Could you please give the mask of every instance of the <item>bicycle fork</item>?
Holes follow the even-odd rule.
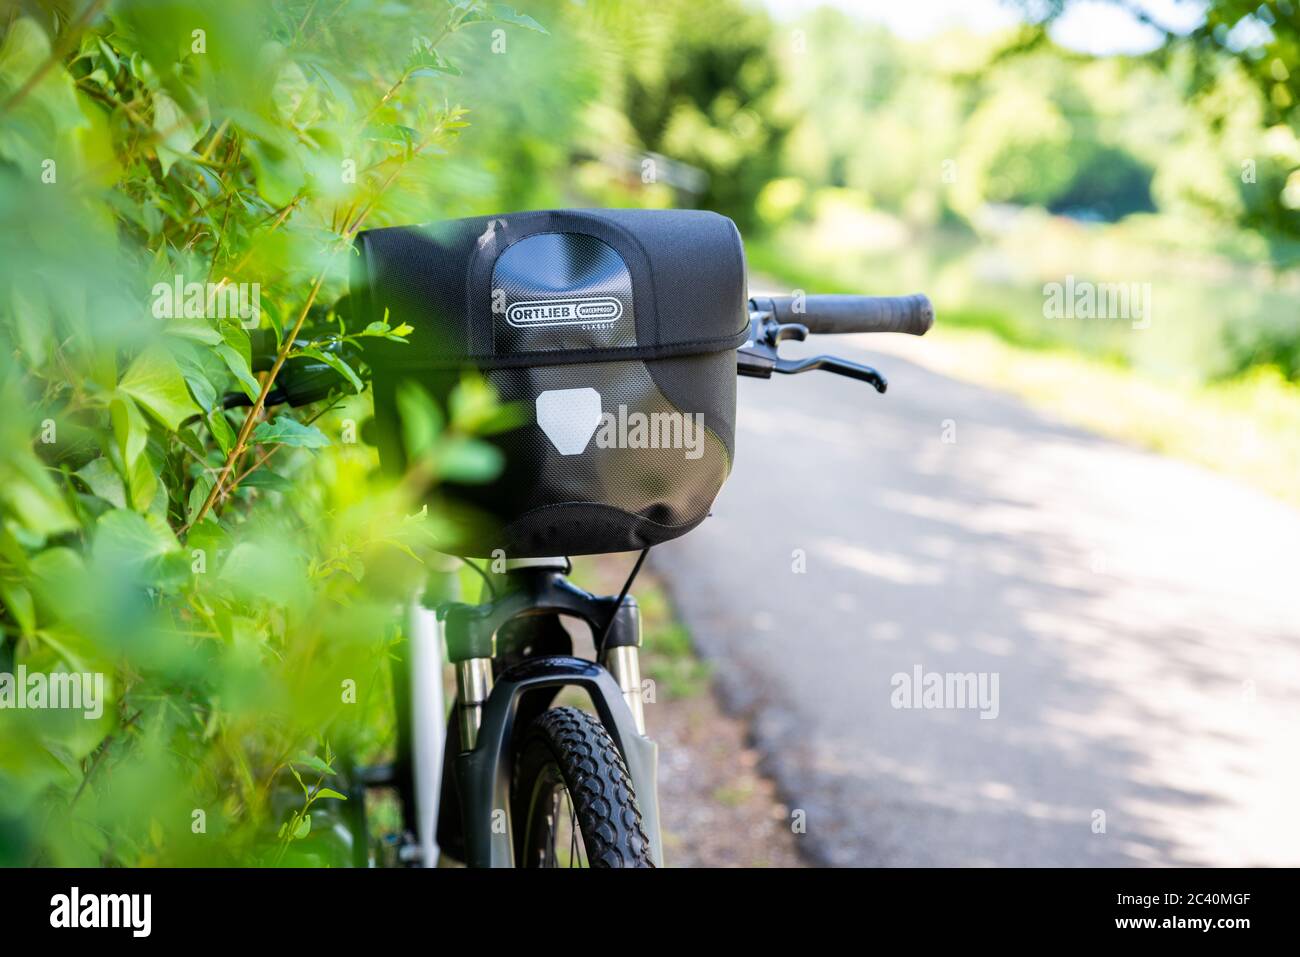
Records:
[[[657,798],[657,745],[646,736],[639,656],[640,614],[634,598],[603,598],[590,595],[564,579],[563,567],[545,566],[512,571],[512,588],[485,605],[450,604],[441,609],[448,655],[454,667],[457,691],[456,717],[461,753],[445,757],[453,767],[465,839],[466,863],[472,866],[512,866],[514,851],[508,811],[514,742],[523,725],[544,708],[564,686],[584,689],[627,764],[656,864],[663,862]],[[495,676],[493,668],[498,633],[505,624],[521,616],[538,614],[565,615],[585,620],[595,635],[604,631],[603,665],[566,655],[527,656]]]
[[[455,670],[457,693],[457,707],[461,746],[466,750],[473,750],[476,745],[483,712],[493,687],[492,662],[491,657],[476,657],[455,662]]]
[[[460,738],[462,746],[471,751],[476,745],[484,708],[493,690],[492,659],[480,657],[457,662],[455,668]],[[631,712],[636,730],[641,735],[645,734],[644,704],[638,644],[626,644],[607,649],[603,663],[616,682],[623,698]]]

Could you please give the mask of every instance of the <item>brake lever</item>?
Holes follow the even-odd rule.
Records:
[[[754,312],[752,316],[749,342],[737,350],[738,374],[749,377],[770,378],[773,373],[798,374],[809,371],[822,370],[867,382],[883,395],[887,388],[887,380],[875,368],[826,355],[797,360],[781,358],[778,352],[778,343],[788,340],[803,341],[809,334],[807,327],[797,323],[781,324],[769,312]]]
[[[874,368],[835,357],[823,355],[800,360],[777,359],[774,371],[785,374],[797,374],[809,371],[822,370],[866,382],[872,385],[878,393],[885,393],[888,385],[887,380]]]

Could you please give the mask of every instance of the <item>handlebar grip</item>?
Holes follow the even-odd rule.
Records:
[[[770,312],[778,322],[800,324],[814,334],[871,333],[882,332],[904,333],[919,336],[923,335],[933,326],[935,310],[925,294],[891,297],[818,294],[804,296],[801,301],[793,297],[760,297],[752,300],[758,309]]]

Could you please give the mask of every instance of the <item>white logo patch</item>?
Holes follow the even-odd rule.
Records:
[[[619,299],[611,297],[584,297],[577,298],[519,302],[512,305],[507,310],[506,317],[509,324],[518,328],[578,324],[595,324],[604,325],[614,322],[623,315],[623,305]]]
[[[594,388],[585,388],[543,391],[536,397],[536,410],[538,424],[561,455],[574,455],[583,453],[601,420],[601,396]]]

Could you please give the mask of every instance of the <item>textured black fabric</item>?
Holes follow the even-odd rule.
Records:
[[[365,319],[408,323],[414,330],[408,346],[375,344],[376,360],[391,365],[472,364],[480,368],[515,365],[551,364],[600,359],[652,358],[738,348],[747,336],[747,295],[743,247],[732,221],[711,212],[690,210],[565,210],[516,213],[451,221],[418,227],[396,227],[362,232],[357,239],[352,298]],[[630,275],[635,311],[635,353],[619,354],[624,343],[592,341],[570,348],[553,346],[533,351],[513,348],[509,342],[494,343],[494,330],[503,317],[493,311],[493,280],[498,261],[511,245],[533,235],[551,233],[591,237],[602,242],[622,259]]]
[[[447,489],[477,517],[446,549],[480,557],[502,548],[509,557],[598,553],[641,548],[677,537],[702,522],[730,469],[734,450],[736,356],[747,326],[745,266],[738,233],[729,219],[699,211],[581,210],[508,214],[418,227],[369,231],[359,237],[351,303],[368,322],[381,318],[413,326],[409,345],[384,343],[366,353],[375,374],[375,404],[381,454],[386,464],[403,465],[394,395],[399,381],[409,378],[443,402],[466,366],[480,370],[502,397],[529,412],[527,424],[492,439],[504,453],[505,471],[491,484]]]

